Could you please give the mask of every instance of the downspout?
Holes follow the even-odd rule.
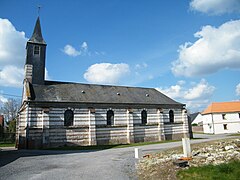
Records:
[[[29,102],[27,102],[27,115],[26,124],[27,122],[26,131],[26,149],[28,149],[29,141]]]
[[[213,134],[215,134],[215,129],[214,125],[213,114],[211,113],[212,120],[213,128]]]

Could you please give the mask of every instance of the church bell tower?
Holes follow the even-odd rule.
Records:
[[[36,22],[34,30],[31,38],[27,41],[26,50],[26,54],[25,73],[25,79],[27,79],[30,83],[35,84],[43,85],[45,80],[45,63],[46,47],[47,45],[42,36],[40,21],[39,17],[38,17]]]

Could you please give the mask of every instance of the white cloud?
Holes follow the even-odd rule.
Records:
[[[27,39],[24,32],[20,32],[16,30],[9,20],[0,18],[0,82],[1,86],[5,86],[18,87],[22,86],[23,76],[23,68],[25,56],[25,47]]]
[[[70,45],[67,44],[64,48],[63,51],[64,53],[70,56],[74,56],[73,57],[81,55],[81,51],[77,51],[75,48]]]
[[[190,3],[190,8],[193,10],[212,15],[218,15],[226,13],[231,13],[235,12],[239,13],[240,11],[240,1],[238,0],[192,0]]]
[[[116,84],[125,76],[130,72],[129,65],[127,64],[122,63],[118,64],[102,63],[98,64],[95,64],[90,66],[87,70],[84,75],[84,77],[88,82],[95,83],[112,84]]]
[[[202,30],[194,34],[195,37],[199,38],[196,42],[192,43],[187,42],[183,45],[180,46],[178,59],[172,63],[172,72],[176,75],[181,75],[189,77],[192,76],[196,76],[208,74],[216,72],[221,69],[228,68],[240,68],[240,33],[240,19],[235,21],[230,21],[223,24],[220,27],[216,28],[212,26],[203,26]]]
[[[137,64],[135,65],[135,69],[143,69],[148,67],[148,64],[144,63],[140,63],[142,64]]]
[[[209,104],[211,96],[213,95],[215,88],[214,86],[208,84],[208,82],[204,79],[203,79],[198,83],[191,83],[189,88],[185,81],[177,81],[179,82],[175,85],[168,87],[163,88],[161,87],[156,89],[170,97],[179,101],[187,104],[187,108],[188,108],[195,111],[199,111],[200,108],[201,110],[207,106]]]
[[[236,90],[234,91],[236,91],[236,95],[239,96],[240,96],[240,83],[236,86]]]
[[[89,51],[89,48],[87,42],[83,42],[79,49],[79,50],[75,48],[71,45],[67,44],[62,51],[66,54],[73,57],[80,56],[84,56],[88,55],[86,56],[97,55],[105,55],[105,52],[101,52],[95,51],[93,52]]]

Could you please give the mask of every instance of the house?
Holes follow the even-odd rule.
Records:
[[[193,125],[194,124],[198,125],[202,125],[203,121],[202,123],[202,116],[200,112],[195,112],[197,113],[190,114],[189,116],[191,120],[191,124]]]
[[[123,144],[148,141],[159,141],[171,139],[179,139],[188,136],[188,123],[185,105],[175,101],[153,88],[144,88],[120,86],[101,85],[53,81],[46,81],[44,77],[45,73],[45,63],[46,43],[42,35],[39,17],[38,16],[32,37],[27,41],[26,50],[25,76],[23,86],[23,93],[22,104],[18,114],[17,126],[16,145],[19,148],[36,148],[78,145],[85,146],[89,145],[112,144]]]
[[[206,108],[202,113],[203,125],[204,133],[218,134],[231,133],[239,133],[240,131],[240,101],[235,101],[237,102],[217,102],[213,103]]]

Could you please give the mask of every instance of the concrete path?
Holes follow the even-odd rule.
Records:
[[[49,179],[54,180],[65,179],[69,180],[74,179],[92,180],[94,179],[115,180],[136,179],[135,172],[135,165],[136,161],[134,158],[134,147],[130,147],[128,148],[123,148],[94,151],[60,151],[38,150],[9,150],[5,148],[0,151],[0,179],[14,180],[16,179],[20,180],[31,179]],[[168,143],[150,145],[138,147],[141,148],[144,154],[163,150],[175,147],[181,146],[181,142],[174,142]],[[195,134],[194,138],[206,138],[202,139],[192,140],[191,143],[199,143],[219,139],[232,138],[231,136],[221,135],[213,135]]]

